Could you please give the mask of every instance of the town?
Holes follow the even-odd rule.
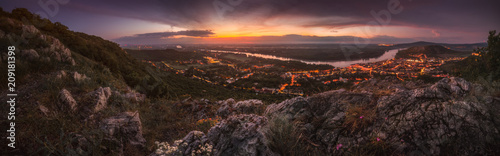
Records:
[[[413,80],[422,75],[426,75],[434,77],[449,77],[449,75],[442,72],[439,68],[442,64],[451,61],[458,61],[464,59],[464,57],[451,57],[447,58],[429,57],[422,55],[405,58],[392,59],[384,61],[361,64],[355,64],[342,68],[327,67],[313,68],[317,65],[306,65],[314,67],[302,68],[295,64],[306,64],[301,62],[272,60],[237,54],[216,53],[210,52],[193,51],[193,53],[203,54],[203,58],[199,59],[170,60],[156,61],[142,60],[161,70],[168,71],[215,85],[221,85],[229,88],[245,90],[259,94],[281,94],[295,96],[300,96],[309,95],[326,90],[333,89],[342,86],[356,85],[363,81],[382,76],[394,76],[402,81]]]

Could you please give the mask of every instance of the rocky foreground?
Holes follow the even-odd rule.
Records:
[[[177,140],[174,144],[160,143],[157,151],[150,155],[283,155],[282,149],[276,149],[275,142],[270,134],[276,128],[275,124],[270,124],[274,119],[281,118],[286,120],[299,130],[301,140],[310,145],[321,154],[361,155],[372,154],[395,155],[488,155],[500,152],[498,146],[500,141],[498,112],[500,103],[500,97],[481,95],[486,90],[481,85],[473,84],[460,78],[451,77],[443,79],[436,83],[431,85],[415,82],[401,83],[394,79],[378,80],[374,79],[360,84],[354,91],[335,90],[308,97],[298,97],[267,106],[266,110],[263,116],[252,114],[243,114],[249,110],[260,107],[262,103],[257,100],[252,100],[236,102],[231,99],[219,102],[221,106],[218,113],[227,117],[209,130],[207,134],[194,130],[181,140]],[[286,140],[282,140],[281,144],[286,144]]]

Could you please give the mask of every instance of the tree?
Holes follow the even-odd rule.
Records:
[[[486,78],[489,81],[496,81],[500,80],[500,33],[498,34],[494,31],[490,31],[488,38],[488,46],[486,47],[476,49],[475,52],[482,54],[479,56],[471,56],[459,62],[452,65],[452,71],[454,75],[460,76],[469,80],[469,81],[473,81],[480,77]]]

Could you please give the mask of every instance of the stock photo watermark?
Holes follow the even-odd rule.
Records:
[[[375,19],[370,21],[362,28],[355,29],[358,33],[367,36],[367,34],[375,34],[372,36],[376,36],[381,33],[380,27],[386,26],[390,24],[393,15],[400,14],[404,9],[404,8],[399,0],[390,0],[387,4],[387,8],[379,11],[372,10],[368,13]],[[358,53],[361,51],[360,49],[365,47],[372,42],[370,38],[354,37],[354,45],[349,45],[341,44],[340,47],[344,55],[346,60],[351,60],[350,57],[354,52]],[[360,42],[360,39],[365,40]],[[407,0],[411,2],[413,0]]]
[[[244,0],[214,0],[212,4],[217,14],[220,19],[224,18],[224,16],[226,13],[227,12],[231,12],[235,10],[235,6],[236,7],[241,4]]]
[[[7,102],[8,106],[9,104],[9,109],[8,113],[7,118],[10,122],[9,123],[9,127],[7,130],[8,135],[7,138],[9,141],[8,146],[12,148],[15,148],[16,138],[15,140],[16,134],[15,124],[16,110],[16,96],[17,98],[16,89],[16,85],[15,68],[16,70],[15,63],[16,59],[15,54],[15,50],[16,50],[15,46],[10,46],[7,48],[8,52],[7,63],[8,63],[7,67],[8,79],[8,85],[7,83],[8,89],[7,96],[9,100]]]
[[[9,106],[8,109],[7,120],[9,121],[7,131],[6,129],[8,143],[7,146],[11,148],[16,148],[16,135],[19,132],[16,128],[16,108],[18,97],[16,90],[16,86],[20,86],[16,82],[16,51],[18,51],[17,47],[22,43],[27,43],[29,45],[28,40],[32,38],[37,37],[35,34],[30,33],[28,29],[22,29],[21,36],[11,32],[7,35],[11,45],[7,47],[7,74],[8,78],[7,89],[7,95],[8,99],[5,103]],[[42,11],[35,12],[37,15],[33,16],[33,19],[28,19],[24,16],[21,21],[24,25],[33,25],[36,27],[42,27],[49,23],[42,19],[48,19],[55,16],[59,13],[60,6],[69,3],[70,0],[39,0],[37,3]]]

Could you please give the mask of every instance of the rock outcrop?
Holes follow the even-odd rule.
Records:
[[[69,108],[69,110],[75,111],[77,108],[77,103],[75,99],[74,99],[72,95],[68,90],[64,89],[62,89],[59,94],[59,98],[63,103],[64,104],[66,105],[62,107]]]
[[[166,142],[155,142],[156,146],[157,144],[157,149],[149,156],[153,156],[176,155],[194,155],[198,156],[207,155],[213,155],[214,150],[212,145],[208,140],[204,133],[199,131],[191,131],[190,133],[186,135],[183,139],[174,141],[175,142],[171,145]]]
[[[257,114],[261,113],[264,109],[264,105],[262,101],[260,100],[253,99],[236,102],[234,99],[231,98],[226,100],[217,102],[217,103],[221,105],[217,111],[217,115],[221,116],[222,117],[226,117],[231,115],[242,114]]]
[[[171,146],[164,143],[161,152],[176,150],[180,153],[187,155],[194,153],[198,154],[199,147],[210,147],[214,155],[276,155],[269,147],[265,133],[269,132],[266,128],[268,121],[278,117],[288,121],[300,131],[298,138],[306,139],[306,144],[314,146],[324,154],[329,155],[347,155],[359,153],[382,155],[390,154],[403,155],[441,155],[445,154],[486,155],[500,152],[495,146],[500,145],[498,141],[500,137],[497,115],[500,98],[482,95],[481,91],[486,90],[479,85],[468,82],[461,78],[452,77],[443,79],[433,84],[426,84],[420,81],[403,83],[396,79],[388,78],[381,80],[376,79],[363,82],[352,90],[341,89],[326,92],[307,97],[296,97],[277,104],[268,105],[263,117],[251,113],[263,103],[258,100],[250,100],[237,102],[233,99],[216,102],[222,106],[217,110],[217,114],[226,118],[210,129],[205,136],[202,132],[194,131]]]
[[[218,156],[223,155],[247,156],[276,155],[267,147],[263,129],[267,124],[267,117],[259,116],[252,114],[241,114],[230,116],[213,127],[212,127],[205,136],[203,132],[197,131],[192,131],[181,140],[176,140],[172,146],[167,143],[156,143],[160,146],[156,152],[150,155],[156,156],[164,154],[165,155],[214,155]]]
[[[74,65],[76,64],[75,60],[71,57],[71,51],[60,42],[57,38],[50,36],[42,34],[41,33],[40,38],[45,41],[49,44],[49,47],[41,49],[39,50],[42,52],[49,55],[51,59],[52,58],[60,62],[66,62],[72,64],[70,65]]]
[[[29,38],[39,34],[40,33],[38,29],[35,26],[31,25],[22,25],[22,27],[23,33],[21,37],[25,38]]]
[[[375,131],[372,134],[379,136],[401,152],[408,151],[411,153],[431,155],[443,154],[443,147],[452,146],[455,150],[461,154],[470,155],[484,155],[488,154],[484,145],[488,145],[492,138],[498,138],[499,133],[498,129],[491,120],[491,114],[489,113],[487,105],[498,105],[500,101],[483,101],[473,96],[464,98],[471,89],[471,84],[463,79],[459,78],[444,78],[430,87],[412,90],[398,93],[379,99],[377,106],[377,115],[385,120],[378,120],[374,126]]]
[[[272,153],[266,145],[266,140],[263,132],[263,128],[268,122],[266,117],[254,115],[255,114],[240,114],[242,115],[231,116],[211,128],[207,134],[207,138],[213,143],[215,151],[215,155],[250,155],[254,156],[261,155],[271,155]]]
[[[301,123],[299,127],[304,127],[302,133],[313,142],[330,154],[348,154],[356,149],[361,150],[374,147],[405,155],[440,155],[452,152],[468,155],[485,155],[495,153],[490,146],[500,137],[498,124],[496,126],[489,106],[500,105],[498,98],[484,97],[480,95],[471,95],[470,91],[474,89],[472,84],[461,78],[443,78],[437,83],[420,88],[409,89],[409,87],[401,86],[386,96],[375,96],[374,91],[368,88],[358,88],[352,91],[339,90],[326,92],[305,98],[299,97],[268,106],[266,110],[266,116],[270,117],[277,116],[283,116],[296,123]],[[390,88],[398,84],[385,87]],[[359,93],[361,89],[365,90]],[[355,128],[353,123],[357,124]]]
[[[93,97],[94,101],[91,105],[92,105],[91,107],[93,112],[97,112],[101,110],[107,106],[107,102],[109,98],[112,94],[111,89],[108,87],[104,87],[106,88],[99,87],[98,89],[92,92],[88,93],[89,95],[89,96]]]
[[[122,155],[124,150],[123,148],[127,145],[131,145],[132,147],[143,148],[145,147],[146,140],[144,138],[142,134],[143,133],[142,128],[142,123],[140,119],[140,116],[138,112],[124,112],[118,115],[108,118],[101,121],[100,129],[104,131],[106,135],[108,140],[112,142],[116,142],[119,144],[120,150],[119,154]]]
[[[75,61],[71,55],[71,51],[55,37],[41,33],[35,26],[31,25],[27,25],[20,22],[16,22],[9,18],[2,18],[2,20],[6,20],[9,26],[11,26],[15,28],[22,29],[22,34],[16,34],[12,33],[10,34],[6,34],[2,31],[0,34],[0,38],[3,38],[20,40],[26,43],[31,43],[29,44],[43,42],[45,43],[38,45],[33,45],[31,46],[42,47],[44,48],[26,49],[20,49],[21,54],[21,58],[25,59],[28,61],[32,61],[38,59],[49,63],[52,58],[59,62],[63,62],[68,63],[72,65],[76,65]]]
[[[79,82],[90,79],[91,78],[88,78],[85,74],[81,74],[75,71],[74,73],[73,71],[73,76],[72,76],[75,81],[78,82]]]
[[[146,95],[144,94],[138,93],[137,91],[133,90],[129,87],[127,87],[127,89],[126,93],[120,95],[123,97],[129,99],[133,101],[144,101],[146,99]]]

